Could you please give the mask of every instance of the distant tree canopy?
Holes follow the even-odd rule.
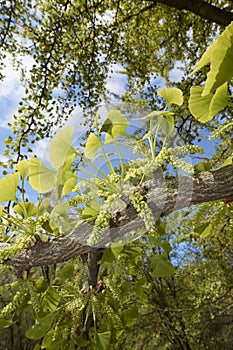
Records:
[[[21,72],[26,94],[21,103],[12,125],[15,139],[10,145],[11,152],[20,158],[23,146],[27,145],[29,135],[37,140],[50,134],[54,126],[65,121],[77,104],[88,110],[107,98],[105,86],[106,77],[111,73],[111,64],[116,63],[121,64],[128,79],[128,93],[124,96],[124,101],[132,102],[140,96],[145,98],[148,106],[154,108],[159,103],[154,82],[156,77],[165,77],[169,80],[169,72],[177,61],[181,61],[184,79],[181,83],[183,91],[190,86],[191,80],[186,78],[197,61],[214,38],[231,20],[232,1],[212,1],[211,5],[204,1],[136,1],[132,2],[122,1],[18,1],[3,1],[1,5],[1,52],[2,58],[9,53],[15,67]],[[179,118],[177,126],[187,130],[187,134],[195,135],[195,130],[189,112],[183,110],[183,116]],[[23,59],[24,56],[30,56],[33,61],[28,75]],[[86,113],[85,123],[92,119],[92,113]]]

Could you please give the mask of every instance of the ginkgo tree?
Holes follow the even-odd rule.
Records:
[[[218,244],[212,242],[220,230],[225,232],[225,241],[230,249],[232,242],[229,236],[232,223],[233,177],[232,158],[226,158],[216,169],[207,164],[211,171],[205,171],[205,162],[199,163],[194,167],[183,159],[186,155],[201,152],[200,146],[190,145],[168,146],[175,126],[174,107],[183,104],[183,92],[177,88],[166,88],[157,92],[165,101],[165,108],[140,117],[142,121],[148,121],[149,128],[140,138],[127,131],[131,121],[118,110],[111,110],[102,123],[97,113],[92,130],[88,137],[82,153],[74,147],[72,141],[73,127],[67,127],[56,134],[49,147],[50,165],[46,165],[36,157],[15,164],[15,172],[0,179],[1,191],[0,202],[13,201],[12,210],[1,207],[2,248],[0,255],[3,266],[13,266],[17,279],[1,285],[2,295],[11,295],[10,301],[3,307],[0,322],[1,327],[9,328],[13,326],[19,313],[29,314],[35,321],[25,332],[25,336],[33,341],[34,349],[110,349],[132,347],[131,332],[141,326],[144,316],[159,310],[156,322],[161,322],[160,331],[149,340],[145,336],[135,336],[138,343],[148,341],[148,348],[152,348],[163,339],[163,346],[184,349],[196,349],[195,338],[199,339],[199,350],[206,346],[196,325],[194,334],[189,333],[194,320],[189,318],[187,312],[192,304],[197,311],[194,316],[200,320],[213,319],[230,308],[230,292],[232,288],[232,279],[228,276],[230,267],[229,250],[215,254],[214,249]],[[211,63],[205,87],[200,89],[198,95],[192,87],[189,103],[193,116],[207,123],[217,113],[230,104],[227,86],[232,74],[228,74],[232,47],[231,41],[232,25],[230,25],[208,50],[196,67]],[[188,241],[184,234],[204,242],[202,246],[189,245],[201,256],[194,269],[176,266],[169,225],[177,221],[177,228],[173,234],[177,236],[177,242]],[[185,302],[179,292],[181,278],[188,279],[189,274],[200,283],[200,270],[207,276],[211,273],[213,280],[208,287],[209,299],[203,289],[199,287],[200,300],[192,303],[187,293]],[[125,164],[120,145],[134,147],[136,158]],[[27,181],[38,194],[38,203],[31,202],[25,194]],[[217,270],[215,278],[205,262],[207,256],[215,257]],[[227,48],[216,64],[212,55],[212,47],[221,51],[222,44]],[[117,167],[113,165],[111,154],[107,149],[110,144],[114,149],[114,155],[118,160]],[[99,157],[104,159],[107,169],[103,171],[97,167]],[[217,133],[223,133],[233,125],[228,123],[221,126]],[[203,117],[197,107],[198,98],[206,112]],[[163,170],[167,187],[158,175],[159,168]],[[46,270],[43,266],[58,264],[57,269]],[[175,180],[177,168],[185,174]],[[187,213],[178,210],[188,206],[192,206]],[[38,265],[43,267],[43,275],[37,270]],[[217,307],[209,310],[211,303],[216,303]],[[188,287],[192,291],[194,287],[189,280]],[[219,280],[223,270],[226,278]],[[183,188],[176,187],[181,180]],[[193,204],[200,204],[192,211]],[[174,208],[179,212],[172,214]],[[216,295],[210,288],[218,291]],[[177,317],[174,312],[182,313]],[[222,298],[225,306],[221,307]],[[203,300],[205,307],[200,307]],[[167,334],[167,341],[162,335]]]
[[[19,323],[18,332],[22,329],[32,349],[113,349],[130,348],[207,349],[230,348],[232,336],[232,278],[230,273],[232,266],[232,209],[233,189],[232,152],[232,122],[221,118],[225,111],[231,109],[230,94],[232,71],[232,24],[230,24],[201,58],[194,72],[199,83],[208,70],[205,85],[191,87],[188,107],[198,122],[207,123],[213,121],[208,130],[212,130],[212,136],[222,139],[214,155],[207,161],[202,161],[193,166],[185,160],[185,156],[203,152],[200,147],[186,142],[175,144],[172,138],[179,113],[187,113],[187,93],[178,88],[165,88],[156,92],[160,99],[160,108],[137,118],[148,127],[137,134],[130,132],[131,120],[119,108],[110,111],[104,121],[97,112],[92,127],[82,151],[73,144],[73,127],[67,127],[56,134],[49,146],[50,165],[35,157],[16,161],[11,173],[0,179],[1,250],[1,306],[0,325],[2,329],[11,330],[13,335],[12,347],[23,348],[14,332]],[[70,1],[64,4],[68,17],[57,18],[57,3],[44,3],[45,9],[52,15],[46,28],[58,30],[60,40],[61,28],[69,24],[69,5],[76,12]],[[48,53],[49,46],[42,31],[39,52],[48,58],[42,70],[50,69],[53,53],[58,54],[57,38],[53,37],[52,50]],[[47,89],[45,77],[42,96],[29,96],[36,106],[22,107],[21,113],[38,112],[43,106],[44,97],[52,91]],[[35,13],[23,34],[30,40],[35,40],[35,32],[30,30],[38,19]],[[33,113],[26,130],[18,140],[18,159],[22,156],[20,147],[35,118]],[[135,152],[135,159],[125,163],[123,147],[132,147]],[[50,77],[54,84],[49,89],[58,86],[59,70],[55,65]],[[29,86],[33,92],[34,82],[41,81],[34,66]],[[28,183],[37,194],[37,202],[31,200],[28,192]],[[103,158],[105,165],[104,171],[98,167],[98,160]],[[96,8],[93,4],[92,20],[96,23]],[[24,118],[17,132],[25,127]],[[99,9],[99,15],[107,11],[104,7]],[[126,5],[120,11],[124,19]],[[202,68],[203,72],[199,81],[198,73]],[[78,10],[86,12],[84,4]],[[182,244],[186,246],[182,257]],[[82,74],[77,79],[82,84]],[[87,73],[83,66],[83,76]]]

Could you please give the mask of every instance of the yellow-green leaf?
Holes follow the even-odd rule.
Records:
[[[192,114],[195,118],[201,122],[205,123],[213,119],[214,116],[224,108],[228,104],[227,93],[227,83],[218,88],[214,94],[210,93],[203,96],[203,87],[197,86],[191,87],[190,91],[189,108]]]
[[[19,180],[20,176],[20,174],[19,172],[15,172],[17,173],[10,174],[0,180],[0,202],[10,201],[11,200],[15,200],[16,198],[16,193]]]
[[[62,130],[58,131],[57,133],[52,141],[49,146],[50,156],[50,162],[53,168],[58,169],[62,166],[72,150],[72,136],[74,131],[74,127],[72,126],[68,126]]]
[[[20,172],[20,173],[23,179],[26,175],[27,175],[29,170],[28,171],[29,165],[29,164],[28,160],[23,160],[14,165],[14,169]]]
[[[164,88],[158,91],[158,95],[162,97],[166,100],[167,104],[167,106],[170,106],[171,104],[182,105],[183,103],[183,94],[181,90],[177,88]]]
[[[109,349],[110,342],[111,336],[111,332],[109,331],[107,331],[103,333],[95,333],[93,340],[93,346],[95,350],[105,350]]]
[[[126,132],[126,127],[130,125],[130,124],[127,118],[118,110],[111,110],[108,114],[108,115],[103,124],[101,128],[101,132],[105,132],[107,133],[106,137],[106,141],[108,141],[112,139],[115,139],[120,136],[124,136]]]
[[[98,201],[96,200],[91,200],[87,205],[82,211],[82,219],[85,220],[91,220],[91,221],[95,219],[98,214],[100,209],[100,205]]]
[[[172,133],[174,129],[174,117],[172,115],[168,115],[166,116],[158,116],[158,120],[157,121],[159,126],[165,133],[167,135]]]
[[[54,187],[55,181],[55,171],[54,171],[50,169],[37,158],[36,159],[35,157],[30,160],[29,165],[29,182],[33,189],[40,193],[44,193],[48,192]]]
[[[195,118],[201,122],[205,123],[206,122],[210,121],[213,117],[209,118],[209,108],[211,100],[213,96],[213,94],[209,94],[204,96],[202,96],[203,88],[199,86],[195,86],[191,87],[190,92],[189,107],[190,111]]]
[[[216,90],[215,94],[214,94],[209,107],[209,117],[213,117],[212,118],[219,112],[228,105],[228,83],[225,83]]]
[[[30,339],[35,339],[33,340],[41,339],[48,331],[51,327],[55,316],[51,313],[50,313],[45,316],[36,320],[34,325],[25,332],[26,337]]]
[[[220,168],[227,166],[232,164],[232,156],[231,156],[227,158],[223,163]]]
[[[13,209],[15,213],[19,214],[20,215],[25,218],[27,217],[36,216],[38,212],[38,210],[35,204],[30,202],[25,202],[15,205]]]
[[[7,328],[11,326],[15,323],[17,322],[10,319],[7,320],[2,318],[1,320],[0,318],[0,328]]]
[[[200,236],[201,239],[203,239],[209,236],[212,232],[212,224],[209,224],[202,232]]]
[[[62,197],[64,197],[64,196],[72,191],[76,184],[76,177],[74,176],[70,178],[66,181],[62,190]]]
[[[101,146],[101,142],[99,138],[93,133],[89,133],[91,134],[88,137],[87,142],[85,148],[85,152],[84,152],[87,158],[94,159],[97,152]]]
[[[152,269],[153,269],[152,274],[155,277],[162,277],[160,278],[168,277],[172,276],[174,272],[174,268],[170,261],[168,259],[166,255],[160,254],[162,255],[156,255],[152,257],[151,261]]]
[[[56,311],[57,308],[59,303],[60,303],[61,297],[60,295],[54,287],[50,286],[49,286],[43,295],[42,301],[42,305],[45,310],[52,311]]]
[[[218,87],[222,86],[225,82],[229,81],[233,75],[233,21],[224,31],[214,42],[203,55],[200,60],[196,66],[196,69],[191,73],[194,74],[203,67],[210,64],[210,70],[207,76],[206,84],[203,91],[203,95],[207,95],[211,92],[215,91]]]

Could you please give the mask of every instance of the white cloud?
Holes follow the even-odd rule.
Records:
[[[23,89],[22,84],[20,81],[20,75],[18,71],[15,71],[11,63],[9,58],[7,57],[4,61],[5,66],[3,70],[3,75],[5,76],[4,80],[0,83],[0,98],[6,98],[11,101],[13,101],[17,100],[22,97],[23,93]]]
[[[169,73],[169,79],[173,82],[177,83],[181,81],[183,75],[182,68],[182,63],[180,61],[176,61],[174,67]]]
[[[24,90],[22,82],[20,80],[20,72],[16,70],[13,66],[9,55],[7,55],[3,62],[5,66],[2,72],[5,77],[0,83],[0,106],[1,110],[0,119],[0,127],[7,127],[8,122],[12,121],[13,115],[17,112],[18,106],[20,101],[24,95]],[[32,58],[24,56],[22,59],[22,64],[29,70],[33,63]]]
[[[114,64],[109,68],[114,72],[110,74],[109,75],[106,82],[106,88],[108,89],[110,93],[116,94],[120,96],[123,95],[126,90],[127,79],[127,75],[120,73],[123,72],[125,69],[119,64]]]

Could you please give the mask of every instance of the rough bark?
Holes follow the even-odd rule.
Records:
[[[220,25],[225,26],[229,25],[233,19],[233,13],[230,12],[224,9],[221,9],[204,1],[200,0],[158,0],[160,1],[154,0],[147,0],[150,2],[163,4],[180,10],[187,10],[203,18],[208,20],[208,21],[216,23]]]
[[[143,220],[137,215],[128,198],[122,196],[122,199],[125,203],[125,207],[114,213],[113,213],[109,228],[106,231],[104,238],[97,247],[90,247],[85,243],[91,232],[91,224],[84,223],[65,236],[57,237],[50,241],[46,242],[37,241],[30,249],[26,249],[19,254],[4,262],[4,264],[13,265],[17,271],[26,270],[32,267],[48,265],[65,261],[75,257],[106,246],[110,242],[123,237],[132,230],[138,230],[144,227]],[[160,174],[155,174],[154,180],[146,181],[140,190],[144,193],[148,205],[151,209],[155,218],[157,218],[162,215],[166,215],[176,210],[205,202],[214,201],[219,199],[233,201],[233,166],[230,165],[214,171],[203,172],[193,177],[185,176],[181,177],[175,182],[166,183]],[[96,279],[96,270],[89,276],[91,284],[95,285]],[[7,243],[0,243],[0,250],[9,246]]]

